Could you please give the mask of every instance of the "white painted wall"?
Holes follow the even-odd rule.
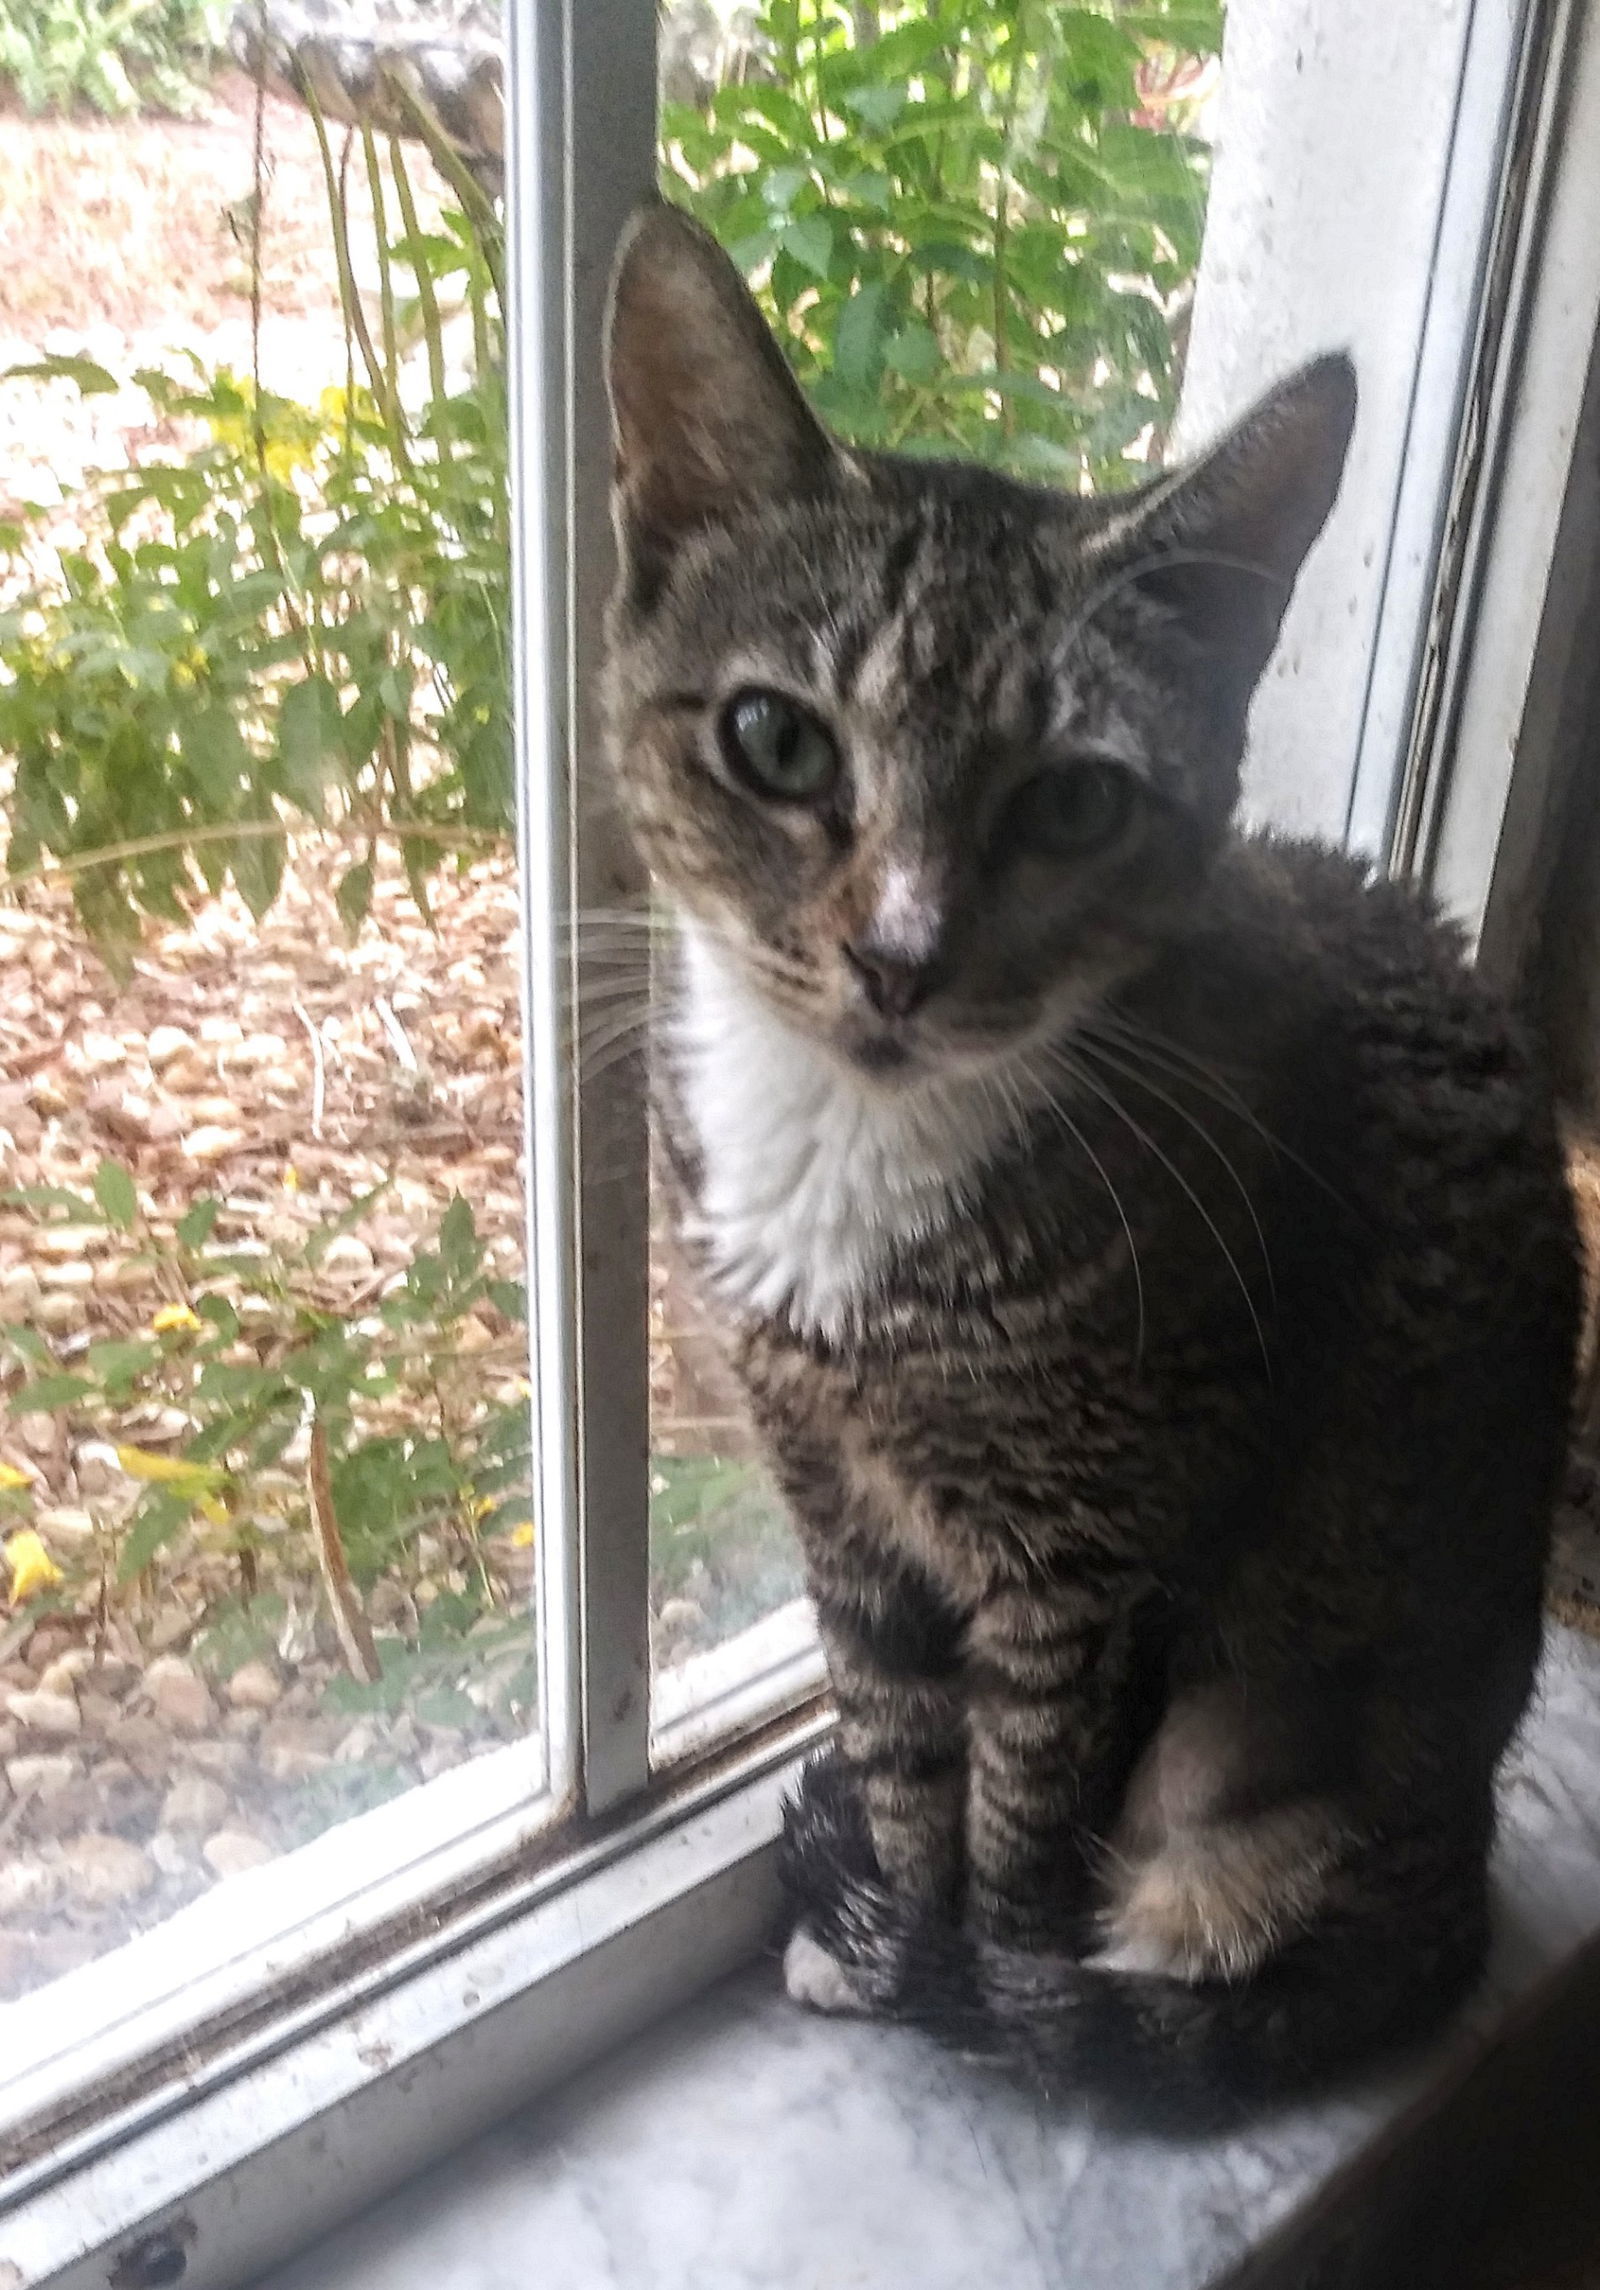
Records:
[[[1362,405],[1340,502],[1305,572],[1253,712],[1245,798],[1247,813],[1297,831],[1344,836],[1368,708],[1368,664],[1375,659],[1379,677],[1354,839],[1375,848],[1386,802],[1389,758],[1401,735],[1408,670],[1450,446],[1515,7],[1509,0],[1369,0],[1229,0],[1214,171],[1179,432],[1182,450],[1203,443],[1284,371],[1326,347],[1350,348],[1358,365]],[[1395,549],[1397,503],[1408,464],[1413,478]],[[1447,184],[1455,205],[1434,262]],[[1469,56],[1462,135],[1452,140]],[[1375,738],[1383,754],[1375,783],[1370,756]]]

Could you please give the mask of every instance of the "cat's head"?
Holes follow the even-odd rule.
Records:
[[[1025,486],[978,468],[847,450],[814,419],[737,272],[711,239],[670,207],[638,218],[617,259],[608,343],[621,575],[613,610],[606,704],[621,797],[643,857],[661,890],[794,1027],[890,1087],[978,1066],[1063,1025],[1167,941],[1195,900],[1235,803],[1247,712],[1301,563],[1334,501],[1354,414],[1354,374],[1344,356],[1325,357],[1281,385],[1199,463],[1127,493],[1092,499]]]

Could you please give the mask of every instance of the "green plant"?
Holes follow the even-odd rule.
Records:
[[[522,1289],[495,1275],[465,1199],[452,1202],[433,1241],[358,1308],[330,1293],[327,1254],[373,1204],[366,1197],[290,1244],[263,1245],[219,1199],[200,1196],[170,1230],[146,1213],[127,1169],[103,1162],[92,1191],[38,1188],[4,1196],[44,1221],[100,1229],[118,1245],[124,1291],[164,1298],[138,1332],[89,1342],[64,1362],[34,1327],[0,1326],[0,1377],[7,1414],[56,1414],[72,1442],[98,1441],[119,1466],[91,1509],[91,1531],[62,1562],[53,1602],[130,1621],[188,1606],[198,1648],[225,1673],[272,1637],[290,1600],[320,1605],[351,1673],[341,1706],[393,1707],[403,1698],[439,1723],[445,1700],[458,1713],[475,1679],[489,1683],[488,1705],[525,1714],[533,1696],[526,1551],[532,1539]],[[27,1531],[33,1498],[13,1471],[0,1491],[0,1527]],[[379,1629],[368,1618],[377,1585],[387,1588]]]
[[[136,939],[141,911],[175,917],[186,894],[233,881],[257,914],[273,901],[282,874],[284,825],[297,818],[340,833],[355,846],[339,906],[352,927],[367,910],[376,838],[398,833],[415,893],[447,850],[511,832],[506,444],[496,229],[487,213],[445,209],[437,229],[422,232],[402,155],[392,151],[389,181],[404,229],[388,236],[376,153],[368,143],[383,249],[382,335],[375,341],[353,291],[342,206],[335,203],[349,323],[349,373],[309,405],[272,394],[228,370],[136,373],[154,414],[192,441],[179,458],[150,459],[98,481],[73,505],[87,543],[58,555],[21,526],[0,529],[17,573],[32,567],[0,621],[0,747],[16,760],[6,870],[22,875],[48,855],[70,866],[83,923],[112,956]],[[85,358],[52,358],[17,371],[98,393],[118,380]],[[445,305],[459,303],[471,370],[452,374]],[[411,386],[410,345],[420,350],[421,404]]]
[[[713,229],[751,278],[790,358],[825,416],[856,442],[982,456],[1078,488],[1127,483],[1158,450],[1174,411],[1207,183],[1205,148],[1181,132],[1183,60],[1211,56],[1220,44],[1221,0],[1063,8],[1042,0],[936,0],[924,7],[844,6],[840,0],[762,0],[755,35],[764,68],[714,95],[705,111],[671,105],[663,121],[668,188]]]
[[[9,83],[28,112],[64,109],[80,101],[105,114],[119,115],[150,107],[182,113],[193,108],[201,79],[224,35],[228,13],[227,0],[0,0],[0,82]]]

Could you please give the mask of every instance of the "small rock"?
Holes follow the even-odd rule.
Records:
[[[150,1858],[141,1848],[114,1834],[90,1831],[68,1842],[62,1851],[61,1872],[66,1888],[85,1904],[100,1907],[115,1906],[138,1898],[156,1882],[158,1870]]]
[[[120,1826],[133,1812],[145,1810],[149,1802],[149,1786],[125,1759],[109,1757],[93,1767],[91,1778],[94,1796],[100,1810],[100,1816],[109,1826]]]
[[[78,1550],[93,1543],[96,1531],[94,1518],[89,1510],[73,1506],[52,1506],[40,1510],[36,1515],[38,1529],[48,1546],[56,1550]]]
[[[92,1287],[94,1282],[94,1266],[84,1258],[48,1263],[41,1274],[47,1294],[62,1291],[81,1291]]]
[[[48,1118],[63,1115],[68,1111],[73,1101],[72,1097],[53,1076],[42,1074],[35,1079],[29,1094],[29,1101],[36,1112]]]
[[[115,1037],[100,1032],[89,1032],[82,1036],[77,1046],[80,1059],[87,1069],[99,1071],[108,1070],[125,1062],[127,1054],[123,1044]]]
[[[378,1745],[378,1732],[369,1720],[359,1720],[342,1739],[334,1753],[335,1762],[342,1764],[360,1764],[372,1757]]]
[[[0,1276],[0,1317],[13,1321],[24,1321],[30,1318],[41,1297],[42,1289],[38,1276],[31,1266],[21,1265],[7,1268]]]
[[[158,1719],[145,1713],[124,1713],[105,1729],[107,1745],[127,1761],[148,1783],[164,1780],[171,1761],[171,1746],[166,1729]]]
[[[5,1768],[7,1779],[15,1795],[44,1801],[62,1794],[80,1779],[81,1768],[77,1759],[69,1753],[21,1755],[10,1759]]]
[[[141,1674],[136,1664],[115,1655],[108,1654],[99,1658],[85,1680],[86,1686],[91,1690],[117,1700],[124,1696],[138,1680]]]
[[[187,1744],[186,1753],[190,1761],[201,1771],[230,1778],[240,1773],[248,1762],[249,1752],[245,1742],[229,1739],[206,1739]]]
[[[28,1658],[37,1674],[60,1656],[79,1642],[77,1634],[60,1619],[47,1618],[38,1624],[28,1641]]]
[[[270,1862],[275,1857],[272,1847],[251,1832],[227,1827],[206,1840],[202,1848],[203,1857],[216,1875],[223,1878],[241,1874]]]
[[[325,1272],[352,1277],[368,1277],[375,1270],[375,1260],[369,1247],[354,1234],[339,1234],[332,1239],[322,1254],[321,1267]]]
[[[104,1226],[65,1223],[41,1226],[34,1236],[34,1251],[37,1256],[52,1261],[81,1259],[92,1254],[102,1253],[108,1245],[109,1236]]]
[[[298,1782],[326,1769],[332,1761],[331,1754],[326,1748],[309,1743],[264,1738],[259,1754],[260,1767],[271,1779],[280,1783]]]
[[[221,1825],[229,1809],[229,1795],[217,1782],[200,1774],[179,1776],[171,1786],[162,1805],[160,1819],[163,1828],[175,1832],[207,1832],[215,1830]]]
[[[146,1848],[150,1856],[163,1875],[170,1878],[188,1876],[192,1869],[192,1841],[185,1842],[168,1832],[158,1830],[150,1839]]]
[[[86,1110],[92,1119],[116,1141],[129,1145],[139,1145],[150,1141],[153,1108],[150,1099],[135,1092],[104,1085],[91,1092],[86,1104]]]
[[[78,1704],[83,1727],[90,1734],[102,1734],[121,1715],[116,1701],[109,1696],[95,1690],[91,1684],[87,1684],[78,1694]]]
[[[204,1123],[184,1137],[181,1148],[186,1158],[201,1165],[211,1165],[230,1157],[245,1144],[244,1131]]]
[[[235,1709],[265,1710],[274,1707],[281,1697],[283,1689],[280,1681],[270,1666],[263,1660],[253,1660],[241,1666],[228,1681],[227,1698]]]
[[[6,1697],[6,1706],[11,1716],[27,1730],[57,1738],[75,1737],[82,1729],[82,1717],[77,1700],[71,1692],[41,1691],[14,1691]]]
[[[159,1025],[151,1031],[146,1044],[146,1053],[151,1067],[158,1071],[167,1066],[176,1058],[194,1051],[195,1046],[192,1036],[180,1028],[170,1025]]]
[[[231,1709],[224,1715],[223,1724],[226,1735],[241,1743],[253,1740],[260,1730],[264,1722],[264,1714],[260,1709]]]
[[[283,1035],[272,1033],[258,1033],[247,1037],[226,1053],[229,1067],[242,1071],[250,1071],[282,1065],[288,1053],[288,1045]]]
[[[15,1416],[11,1427],[26,1448],[33,1454],[49,1454],[57,1445],[57,1427],[55,1418],[46,1412],[26,1411]]]
[[[659,1613],[659,1624],[665,1632],[690,1633],[702,1629],[706,1623],[706,1615],[700,1605],[691,1599],[676,1597],[664,1601]]]
[[[236,1130],[244,1119],[239,1103],[225,1096],[212,1095],[197,1098],[190,1109],[190,1119],[202,1125]]]
[[[164,1656],[151,1663],[144,1673],[143,1686],[154,1711],[176,1731],[185,1734],[199,1734],[214,1721],[215,1713],[211,1695],[202,1676],[187,1662],[176,1656]]]
[[[165,1655],[189,1640],[195,1625],[194,1617],[189,1614],[181,1603],[175,1603],[157,1615],[149,1630],[150,1642],[159,1654]]]
[[[41,1298],[34,1310],[33,1319],[38,1326],[51,1333],[60,1334],[73,1333],[87,1323],[87,1309],[82,1295],[73,1289],[55,1288]]]
[[[95,1666],[93,1649],[85,1646],[75,1646],[55,1656],[40,1673],[38,1682],[40,1690],[47,1693],[74,1695],[78,1682]]]
[[[56,1898],[60,1888],[60,1880],[57,1870],[47,1863],[36,1859],[24,1858],[0,1863],[0,1916],[25,1916],[48,1909]]]

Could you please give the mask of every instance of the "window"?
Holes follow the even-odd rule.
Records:
[[[725,236],[831,420],[857,438],[977,452],[1071,486],[1133,482],[1304,353],[1346,340],[1361,368],[1365,411],[1344,497],[1304,581],[1254,721],[1248,802],[1259,816],[1341,837],[1430,877],[1494,948],[1526,906],[1554,732],[1540,730],[1539,676],[1577,653],[1555,582],[1600,289],[1600,222],[1576,155],[1600,111],[1600,36],[1566,6],[1231,0],[1220,67],[1209,9],[766,2],[752,12],[668,8],[659,156],[652,0],[511,1],[505,79],[507,325],[520,924],[527,1104],[529,1460],[509,1441],[467,1504],[528,1493],[535,1542],[507,1540],[493,1615],[513,1688],[495,1738],[258,1868],[239,1872],[130,1943],[8,2005],[0,2056],[0,2281],[231,2283],[753,1950],[775,1914],[772,1850],[785,1778],[825,1721],[819,1664],[780,1514],[651,1208],[640,1009],[650,936],[637,879],[595,769],[594,681],[609,568],[606,419],[597,361],[611,248],[656,173]],[[324,707],[348,708],[350,678],[327,672],[275,753],[315,757]],[[503,1277],[457,1211],[432,1281]],[[379,371],[410,287],[374,291],[368,343]],[[503,1407],[512,1415],[509,1316],[489,1297]],[[7,1387],[74,1367],[23,1342]],[[315,1408],[293,1453],[316,1528]],[[365,1342],[384,1376],[406,1330],[380,1313]],[[418,389],[438,395],[440,342],[422,311]],[[75,1667],[8,1689],[81,1699]],[[83,1394],[45,1389],[28,1414],[66,1419]],[[376,1602],[359,1582],[342,1619],[358,1643]],[[323,1627],[345,1592],[324,1533]],[[3,1645],[29,1617],[12,1559]],[[428,1652],[419,1615],[378,1656]],[[127,1197],[106,1177],[100,1224],[117,1229]],[[252,409],[217,405],[263,458]],[[11,1759],[53,1755],[23,1720]],[[426,1675],[415,1693],[462,1691],[462,1674]],[[415,1058],[407,1009],[377,990]],[[520,1603],[537,1569],[537,1631]]]

